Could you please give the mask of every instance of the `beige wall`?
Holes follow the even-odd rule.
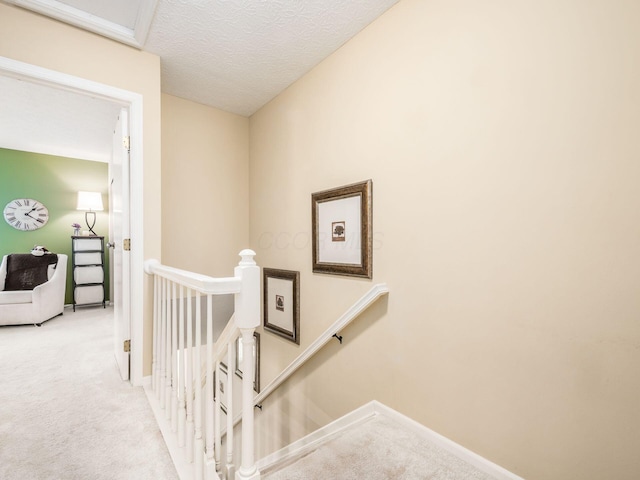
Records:
[[[263,362],[263,386],[374,283],[389,282],[391,296],[343,332],[345,345],[334,343],[286,386],[288,393],[267,400],[257,422],[269,427],[261,455],[375,398],[528,479],[637,479],[640,475],[640,385],[640,302],[639,141],[640,58],[638,54],[640,3],[622,0],[510,2],[404,0],[250,119],[250,238],[261,266],[301,271],[301,347],[263,332],[262,352],[278,352],[277,360]],[[373,178],[375,248],[373,282],[311,273],[311,192]]]
[[[162,237],[163,264],[213,276],[232,276],[239,259],[238,253],[249,246],[248,233],[248,118],[228,113],[176,97],[162,94],[162,145],[163,151],[162,168],[163,214]]]
[[[160,156],[161,152],[160,135],[160,62],[158,57],[30,12],[0,3],[0,55],[12,59],[138,93],[143,96],[144,125],[143,129],[144,169],[144,258],[161,258],[161,212],[160,206],[161,190],[160,179],[161,169]],[[150,338],[151,324],[150,295],[144,295],[149,300],[145,305],[145,375],[150,374],[151,359]],[[148,278],[144,286],[148,291]]]

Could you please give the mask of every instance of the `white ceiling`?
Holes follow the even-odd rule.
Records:
[[[4,3],[14,4],[109,37],[161,56],[162,92],[245,116],[251,115],[346,42],[399,0],[108,0],[0,0]],[[119,107],[68,92],[53,93],[45,87],[0,77],[0,97],[3,107],[0,111],[0,147],[43,152],[50,144],[53,154],[99,160],[111,149],[111,132]],[[18,132],[29,132],[25,142],[35,147],[21,147]],[[63,153],[64,147],[72,144],[74,154]]]

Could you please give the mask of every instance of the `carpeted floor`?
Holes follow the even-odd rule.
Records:
[[[83,308],[75,312],[65,308],[65,314],[47,322],[41,327],[27,326],[0,327],[0,480],[126,480],[172,480],[178,477],[142,388],[121,381],[113,354],[112,317],[110,309]]]
[[[355,480],[487,480],[494,478],[444,450],[430,441],[417,435],[393,420],[384,416],[377,416],[362,424],[348,429],[336,438],[325,443],[305,456],[274,472],[264,472],[263,480],[324,480],[328,479]]]

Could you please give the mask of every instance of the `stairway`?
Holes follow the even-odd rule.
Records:
[[[283,459],[261,469],[263,480],[325,480],[329,479],[352,480],[415,480],[419,479],[442,480],[472,480],[517,479],[518,477],[421,426],[416,428],[417,424],[407,419],[409,424],[398,414],[378,409],[375,414],[315,441],[300,450],[295,454],[289,453]]]

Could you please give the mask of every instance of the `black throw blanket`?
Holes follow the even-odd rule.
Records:
[[[31,254],[10,254],[7,259],[7,272],[4,291],[27,290],[33,290],[35,287],[48,281],[48,266],[52,264],[57,264],[58,258],[57,254],[48,254],[38,257]]]

